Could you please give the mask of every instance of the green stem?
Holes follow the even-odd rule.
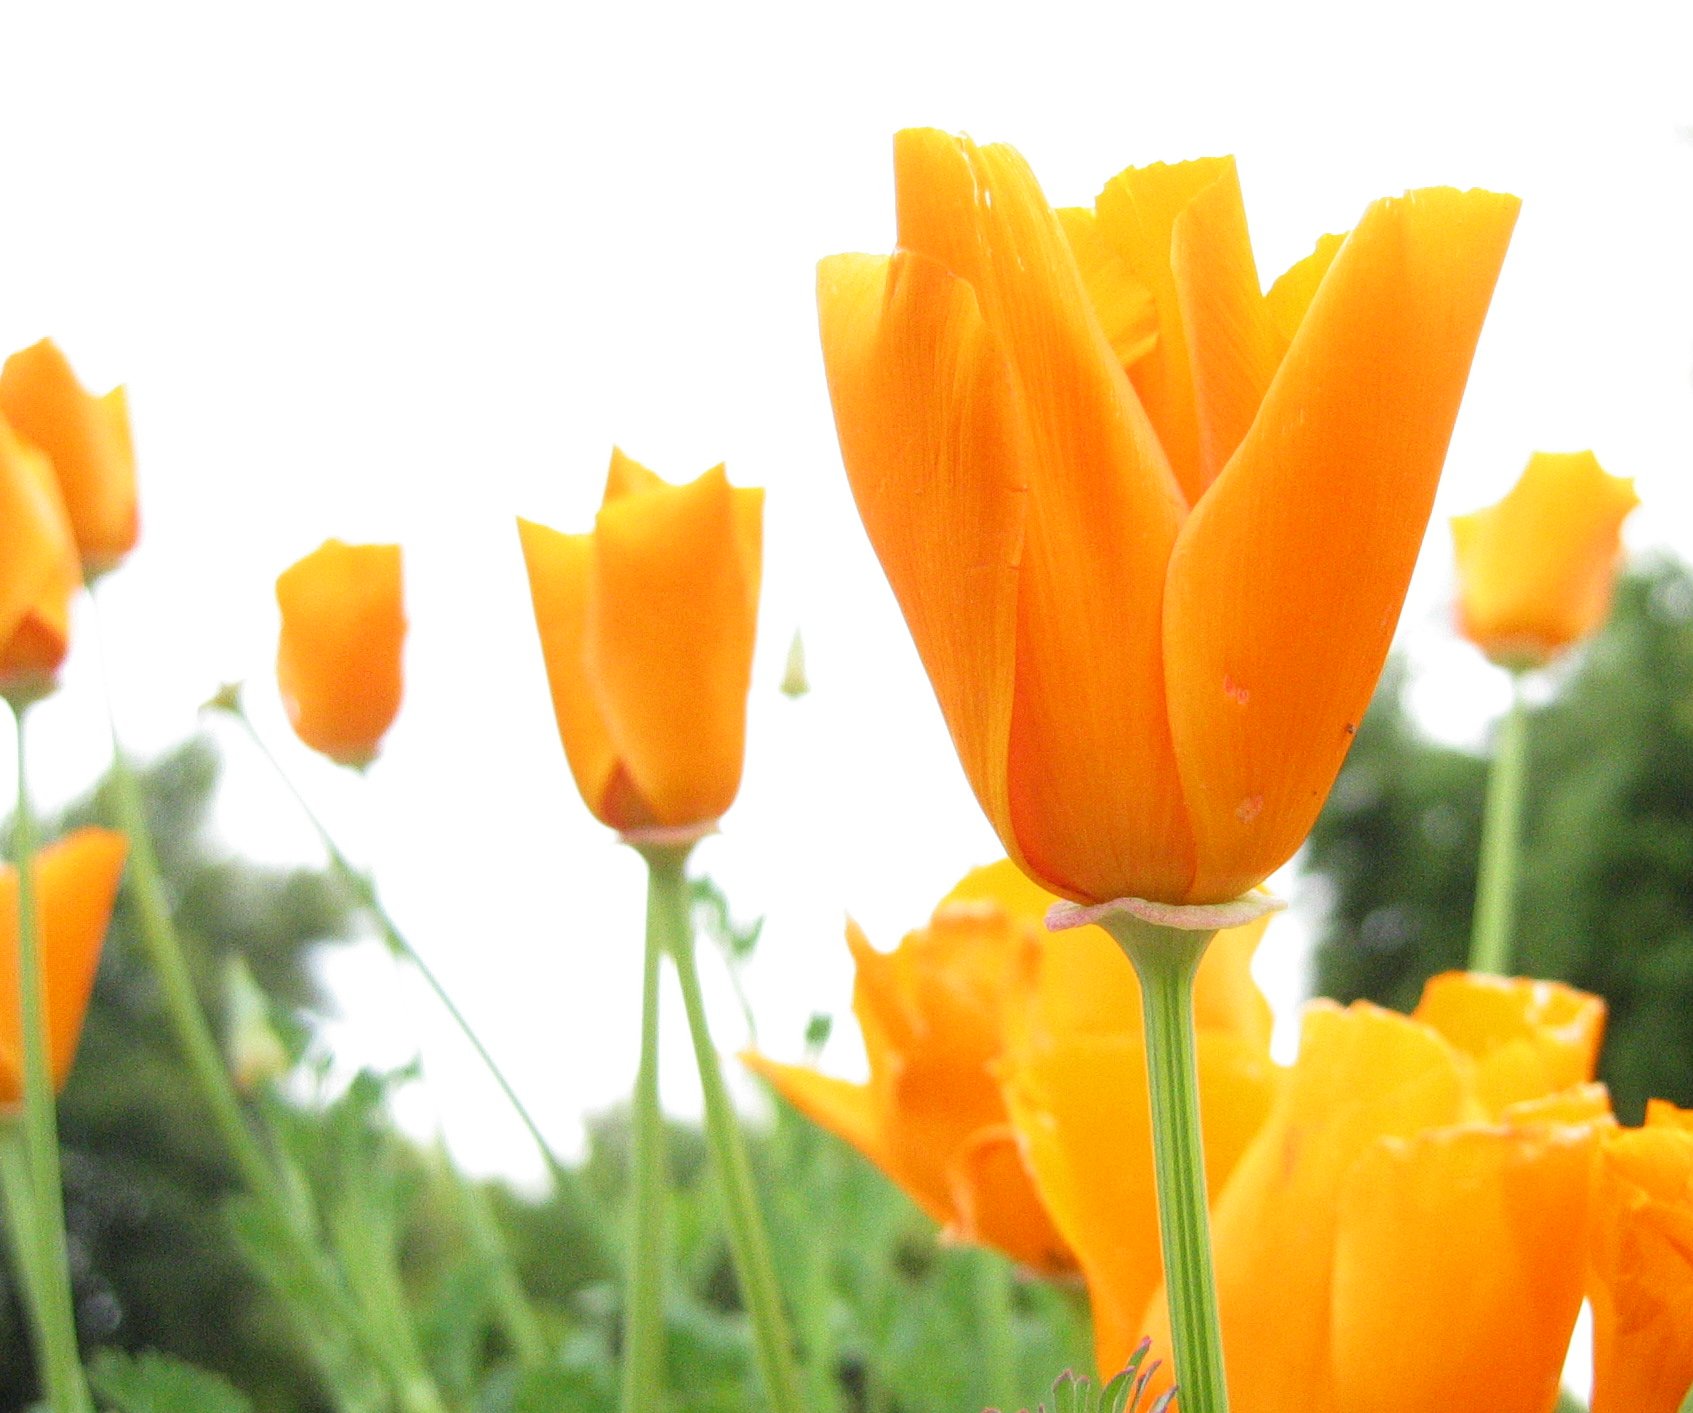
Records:
[[[693,930],[686,905],[687,893],[682,877],[685,852],[651,848],[643,851],[655,875],[662,869],[674,878],[664,891],[673,901],[666,911],[669,949],[678,972],[704,1096],[707,1139],[725,1203],[733,1261],[752,1322],[757,1357],[771,1413],[800,1413],[802,1407],[792,1339],[771,1257],[768,1238],[756,1202],[742,1134],[709,1033],[696,967]]]
[[[300,1328],[302,1343],[319,1364],[326,1392],[336,1406],[350,1410],[359,1406],[353,1395],[342,1388],[341,1351],[326,1345],[313,1323],[321,1320],[351,1339],[390,1384],[401,1389],[410,1376],[369,1323],[326,1262],[311,1213],[287,1188],[251,1130],[200,1001],[173,918],[137,779],[119,739],[115,713],[108,695],[108,711],[113,747],[111,778],[119,827],[130,841],[126,879],[169,1024],[195,1085],[226,1151],[235,1163],[246,1191],[263,1212],[267,1228],[286,1241],[294,1276],[312,1291],[312,1308],[290,1299],[285,1302]]]
[[[546,1337],[518,1277],[512,1258],[485,1190],[478,1183],[464,1176],[444,1152],[441,1157],[457,1190],[473,1247],[491,1272],[495,1308],[521,1368],[528,1372],[545,1368],[551,1360]]]
[[[26,786],[26,705],[14,703],[17,750],[17,803],[13,835],[19,883],[19,984],[22,1018],[24,1101],[23,1132],[33,1216],[29,1231],[34,1273],[28,1288],[33,1291],[43,1381],[53,1413],[87,1413],[92,1408],[77,1345],[64,1218],[54,1084],[47,1029],[47,1004],[36,893],[34,820]]]
[[[1526,762],[1526,714],[1520,675],[1512,673],[1512,704],[1501,725],[1487,791],[1469,961],[1470,971],[1501,975],[1509,974]]]
[[[688,904],[683,868],[685,850],[671,863],[668,855],[656,863],[650,856],[643,972],[641,1048],[632,1108],[634,1205],[626,1281],[623,1366],[621,1413],[655,1413],[664,1406],[664,1238],[666,1198],[665,1145],[658,1074],[660,963],[675,916],[686,916]]]
[[[252,723],[239,703],[223,708],[238,720],[252,742],[290,793],[319,838],[339,879],[376,923],[385,943],[394,954],[404,957],[421,977],[480,1059],[536,1145],[559,1187],[568,1187],[568,1171],[552,1149],[527,1107],[461,1010],[385,909],[370,878],[353,867],[322,821]]]
[[[1210,1241],[1193,1016],[1193,984],[1200,960],[1214,933],[1168,928],[1118,912],[1101,921],[1132,961],[1141,982],[1154,1155],[1166,1290],[1172,1330],[1173,1359],[1183,1413],[1227,1413],[1228,1397]]]
[[[977,1305],[980,1323],[979,1345],[982,1351],[990,1398],[998,1405],[1016,1407],[1017,1385],[1016,1339],[1013,1306],[1013,1272],[1011,1264],[995,1250],[979,1249],[971,1253],[975,1266]]]
[[[45,1347],[46,1335],[40,1321],[44,1311],[37,1281],[35,1217],[26,1140],[21,1113],[0,1114],[0,1196],[15,1280],[30,1321],[37,1347]]]

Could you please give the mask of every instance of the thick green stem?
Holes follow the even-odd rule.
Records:
[[[686,917],[688,904],[684,868],[686,849],[674,855],[650,856],[643,973],[641,1047],[632,1110],[634,1208],[627,1265],[621,1403],[622,1413],[657,1413],[664,1405],[664,1301],[666,1177],[665,1146],[658,1073],[660,963],[677,916]]]
[[[1506,975],[1510,968],[1526,759],[1526,714],[1520,676],[1512,674],[1512,704],[1500,728],[1487,791],[1469,961],[1470,971]]]
[[[1211,1251],[1193,1017],[1193,985],[1199,962],[1214,933],[1166,927],[1117,913],[1102,921],[1132,961],[1141,982],[1154,1154],[1165,1279],[1172,1331],[1173,1357],[1182,1413],[1227,1413],[1228,1397]]]
[[[92,1406],[78,1351],[68,1261],[58,1141],[55,1088],[48,1042],[47,1003],[36,895],[35,862],[35,826],[26,784],[26,706],[14,704],[17,747],[17,802],[14,826],[14,845],[19,883],[19,984],[23,1041],[24,1141],[32,1215],[26,1240],[34,1272],[26,1289],[33,1293],[42,1379],[53,1413],[88,1413]]]
[[[675,901],[666,911],[668,946],[678,972],[704,1096],[707,1139],[725,1206],[735,1269],[752,1322],[757,1360],[772,1413],[799,1413],[803,1406],[791,1335],[771,1257],[768,1237],[758,1209],[741,1130],[708,1029],[695,959],[694,937],[682,873],[686,851],[667,851],[656,847],[643,850],[653,871],[674,871],[665,893]]]

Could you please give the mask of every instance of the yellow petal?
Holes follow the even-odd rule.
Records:
[[[1488,1116],[1497,1115],[1505,1106],[1566,1090],[1593,1078],[1607,1008],[1601,998],[1552,982],[1454,972],[1431,978],[1413,1015],[1433,1027],[1476,1062],[1474,1080],[1478,1096]]]
[[[1232,157],[1126,169],[1106,185],[1095,204],[1101,235],[1137,280],[1151,291],[1157,309],[1158,343],[1131,371],[1133,383],[1189,505],[1197,501],[1207,479],[1203,472],[1193,376],[1172,259],[1176,220],[1200,192],[1235,170]]]
[[[60,490],[46,455],[20,436],[0,416],[0,681],[15,683],[51,681],[68,648],[70,601],[81,584],[76,547]]]
[[[60,350],[47,339],[10,356],[0,370],[0,411],[20,433],[48,454],[62,491],[80,555],[91,570],[111,567],[134,547],[138,532],[136,474],[125,399],[121,389],[96,399],[83,388]]]
[[[1048,1276],[1075,1270],[1075,1260],[1044,1207],[1024,1163],[1016,1133],[1008,1123],[985,1128],[973,1135],[956,1155],[949,1172],[955,1218],[947,1234],[952,1238],[994,1247],[1031,1270]]]
[[[1608,614],[1618,565],[1622,522],[1639,503],[1631,481],[1606,474],[1590,451],[1570,454],[1535,453],[1518,483],[1498,504],[1452,521],[1460,588],[1460,623],[1463,633],[1498,662],[1540,664],[1599,628]]]
[[[1320,1000],[1307,1006],[1299,1056],[1274,1106],[1214,1205],[1212,1230],[1229,1387],[1235,1403],[1256,1413],[1346,1413],[1335,1400],[1332,1371],[1331,1280],[1337,1235],[1337,1204],[1353,1166],[1377,1140],[1455,1123],[1463,1117],[1465,1086],[1459,1056],[1433,1029],[1362,1002],[1345,1009]],[[1157,1346],[1168,1349],[1168,1320],[1159,1294],[1142,1322]],[[1120,1360],[1128,1350],[1100,1351]]]
[[[592,535],[569,535],[520,518],[517,523],[559,735],[578,790],[594,816],[615,829],[653,823],[650,808],[638,804],[630,791],[610,792],[618,767],[616,750],[594,696],[584,657],[584,641],[594,550]]]
[[[1096,213],[1090,208],[1059,208],[1057,214],[1096,314],[1119,362],[1127,370],[1153,350],[1158,338],[1158,308],[1150,290],[1136,277],[1119,254],[1106,241],[1099,230]]]
[[[653,471],[628,456],[619,448],[613,447],[606,485],[602,499],[602,504],[609,504],[627,495],[661,490],[668,484]]]
[[[1232,160],[1223,165],[1215,180],[1198,192],[1177,217],[1172,230],[1171,267],[1191,362],[1199,457],[1196,479],[1183,487],[1194,502],[1213,481],[1248,431],[1288,343],[1273,323],[1262,292],[1251,247],[1237,173]]]
[[[402,651],[405,633],[401,551],[398,545],[349,545],[333,538],[278,576],[276,594],[282,621],[277,653],[278,684],[293,727],[304,743],[344,764],[362,765],[375,757],[383,737],[398,712],[402,694]]]
[[[1014,429],[1009,371],[981,317],[974,292],[933,260],[903,253],[892,259],[838,255],[819,266],[818,291],[826,369],[843,455],[857,507],[926,667],[966,775],[1008,852],[1019,857],[1008,805],[1006,770],[1012,706],[1018,565],[1021,553],[1026,481]]]
[[[1312,253],[1294,264],[1275,281],[1265,297],[1271,319],[1285,342],[1291,341],[1305,317],[1312,301],[1335,256],[1343,245],[1345,236],[1327,234],[1319,238]]]
[[[1161,1266],[1144,1045],[1138,1034],[1054,1037],[1049,1044],[1031,1046],[1009,1062],[1005,1085],[1006,1102],[1029,1170],[1055,1225],[1075,1253],[1088,1282],[1100,1371],[1120,1369],[1142,1332],[1145,1308],[1161,1280]],[[1203,1032],[1197,1041],[1207,1182],[1213,1195],[1220,1191],[1266,1118],[1279,1086],[1280,1073],[1263,1050],[1234,1036]]]
[[[1544,1413],[1556,1403],[1559,1378],[1582,1293],[1582,1247],[1591,1163],[1598,1137],[1591,1127],[1539,1126],[1529,1129],[1458,1127],[1372,1145],[1353,1169],[1341,1191],[1333,1286],[1335,1384],[1338,1406],[1350,1413],[1423,1413],[1431,1409],[1477,1408],[1494,1413]]]
[[[42,849],[36,860],[37,905],[49,1058],[55,1086],[62,1089],[73,1062],[128,848],[124,835],[100,828],[83,828]],[[0,868],[0,1111],[22,1103],[23,1055],[20,1012],[18,872],[10,865]]]
[[[1594,1317],[1594,1368],[1593,1413],[1675,1413],[1693,1380],[1693,1254],[1693,1117],[1656,1105],[1645,1128],[1616,1134],[1604,1144],[1595,1172],[1592,1234],[1589,1245],[1589,1291]]]
[[[1170,720],[1199,864],[1187,901],[1216,901],[1237,896],[1286,861],[1306,835],[1341,763],[1380,672],[1421,540],[1475,343],[1518,207],[1514,198],[1439,188],[1373,204],[1333,261],[1243,443],[1186,523],[1171,559],[1164,613]]]
[[[720,466],[686,485],[620,495],[603,506],[596,519],[583,652],[588,679],[620,760],[659,825],[674,826],[714,820],[728,809],[738,790],[743,762],[746,701],[750,681],[761,563],[751,528],[762,504],[762,490],[731,490]]]
[[[745,1066],[768,1081],[780,1095],[815,1123],[840,1137],[884,1170],[889,1166],[888,1155],[881,1134],[876,1105],[868,1087],[829,1076],[808,1067],[782,1064],[756,1052],[745,1052],[740,1057]]]

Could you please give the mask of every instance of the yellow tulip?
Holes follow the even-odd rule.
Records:
[[[847,932],[857,968],[854,1002],[869,1059],[870,1079],[859,1085],[754,1055],[747,1062],[808,1116],[853,1144],[891,1177],[954,1238],[997,1247],[1030,1269],[1049,1273],[1074,1268],[1070,1235],[1105,1223],[1119,1246],[1145,1257],[1134,1315],[1158,1281],[1158,1261],[1138,982],[1116,943],[1095,926],[1047,935],[1045,911],[1055,900],[1007,861],[971,872],[942,902],[926,927],[908,935],[893,953],[875,952],[855,926]],[[1247,971],[1262,923],[1220,934],[1200,969],[1198,986],[1207,1145],[1213,1173],[1225,1173],[1267,1108],[1275,1077],[1268,1056],[1269,1010]]]
[[[1644,1128],[1616,1132],[1602,1148],[1596,1174],[1589,1279],[1594,1316],[1595,1380],[1591,1413],[1676,1413],[1693,1384],[1693,1112],[1659,1101],[1650,1103]]]
[[[912,630],[970,782],[1010,856],[1054,893],[1086,903],[1133,895],[1170,903],[1218,902],[1242,894],[1291,856],[1317,814],[1378,677],[1422,536],[1477,336],[1516,214],[1514,198],[1440,188],[1374,203],[1345,241],[1329,240],[1262,294],[1231,160],[1129,169],[1108,184],[1092,211],[1056,215],[1016,152],[923,129],[895,139],[899,247],[891,257],[844,255],[823,260],[818,276],[823,347],[844,461],[863,520]]]
[[[1594,1156],[1610,1122],[1606,1092],[1588,1081],[1603,1007],[1594,999],[1548,983],[1453,975],[1437,979],[1412,1018],[1360,1003],[1345,1009],[1321,1000],[1308,1007],[1299,1056],[1278,1101],[1214,1204],[1213,1237],[1230,1395],[1241,1413],[1409,1413],[1434,1408],[1544,1413],[1553,1406],[1565,1351],[1582,1295],[1582,1242]],[[1156,1296],[1142,1323],[1156,1344],[1167,1347],[1168,1318]],[[1102,1368],[1122,1360],[1128,1346],[1101,1347]]]
[[[74,540],[62,496],[46,455],[16,434],[4,417],[0,415],[0,692],[22,699],[50,689],[69,646],[70,603],[82,582]]]
[[[1459,619],[1462,632],[1494,661],[1512,667],[1540,666],[1598,628],[1608,614],[1619,560],[1621,524],[1639,503],[1631,481],[1606,474],[1591,451],[1568,454],[1535,453],[1517,484],[1497,504],[1451,521],[1460,586]]]
[[[275,588],[282,619],[277,658],[278,682],[290,720],[302,742],[344,765],[362,766],[373,760],[400,707],[403,688],[402,657],[405,628],[401,547],[390,544],[349,545],[333,538],[280,575]]]
[[[10,356],[0,368],[0,411],[21,435],[44,451],[50,459],[63,494],[83,568],[90,577],[116,566],[136,545],[139,528],[135,463],[125,391],[121,386],[97,398],[84,390],[61,351],[47,339]]]
[[[593,532],[568,535],[522,519],[518,524],[560,737],[578,788],[594,817],[619,830],[702,825],[715,820],[729,808],[739,790],[761,571],[763,490],[731,488],[720,465],[687,485],[673,486],[616,450]]]
[[[83,828],[40,850],[34,864],[48,1053],[55,1088],[63,1088],[73,1062],[128,848],[124,835],[100,828]],[[14,866],[0,866],[0,1110],[17,1109],[23,1099],[23,1042],[20,1026],[19,925],[19,876]]]

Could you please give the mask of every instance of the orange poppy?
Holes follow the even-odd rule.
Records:
[[[1693,1152],[1693,1112],[1653,1100],[1642,1128],[1617,1132],[1602,1147],[1596,1172],[1593,1228],[1589,1246],[1589,1292],[1594,1314],[1594,1382],[1592,1413],[1676,1413],[1693,1385]]]
[[[672,485],[615,450],[601,507],[590,534],[565,534],[520,518],[518,525],[560,737],[578,789],[596,819],[619,830],[707,824],[727,811],[739,789],[762,563],[762,489],[731,488],[720,465],[686,485]]]
[[[62,1088],[73,1063],[128,848],[124,835],[101,828],[83,828],[42,849],[35,860],[36,899],[49,1057],[55,1088]],[[0,865],[0,1110],[17,1107],[23,1099],[23,1056],[19,963],[19,876],[14,866]]]
[[[364,766],[374,759],[402,701],[402,650],[407,626],[404,612],[401,548],[391,544],[349,545],[332,538],[277,577],[276,594],[282,618],[276,665],[279,686],[293,729],[304,743],[344,765]]]
[[[1519,481],[1499,503],[1451,521],[1460,587],[1459,616],[1460,631],[1496,662],[1511,667],[1538,667],[1598,628],[1608,614],[1619,560],[1621,524],[1639,503],[1631,481],[1606,474],[1591,451],[1570,454],[1534,453]]]
[[[1150,1227],[1153,1256],[1135,1314],[1158,1279],[1144,1068],[1128,1075],[1142,1049],[1139,988],[1130,965],[1110,937],[1095,926],[1046,935],[1043,916],[1055,899],[1005,862],[973,871],[942,902],[929,922],[888,954],[873,950],[855,925],[847,933],[857,968],[854,1002],[869,1060],[869,1082],[859,1085],[753,1054],[746,1061],[810,1118],[854,1144],[956,1239],[995,1246],[1032,1270],[1053,1273],[1075,1267],[1066,1223],[1075,1220],[1072,1185],[1093,1201],[1080,1220],[1108,1206],[1119,1231]],[[1221,934],[1197,981],[1202,1050],[1257,1052],[1257,1089],[1267,1089],[1269,1013],[1247,970],[1262,924]],[[1205,1133],[1222,1169],[1244,1145],[1224,1133],[1249,1121],[1226,1111],[1236,1102],[1231,1053],[1224,1064],[1206,1068]],[[1141,1153],[1149,1172],[1127,1211],[1117,1202],[1116,1169],[1132,1167]]]
[[[69,520],[47,456],[17,434],[0,415],[0,692],[21,700],[50,689],[68,648],[71,601],[82,582]]]
[[[139,529],[135,463],[125,391],[121,386],[97,398],[81,386],[65,357],[51,340],[43,340],[9,357],[0,370],[0,411],[20,434],[47,453],[62,491],[84,570],[91,577],[114,567],[135,547]]]
[[[1555,1403],[1562,1362],[1582,1296],[1582,1247],[1594,1155],[1611,1122],[1604,1087],[1588,1083],[1603,1015],[1602,1002],[1550,983],[1452,975],[1437,979],[1411,1018],[1359,1002],[1345,1009],[1321,1000],[1308,1007],[1299,1057],[1274,1108],[1214,1204],[1213,1239],[1229,1388],[1234,1405],[1261,1413],[1408,1413],[1429,1408],[1468,1408],[1543,1413]],[[1160,1292],[1141,1322],[1167,1348],[1168,1322]],[[1128,1345],[1100,1347],[1102,1368],[1122,1360]]]
[[[1518,206],[1511,197],[1437,189],[1373,203],[1345,241],[1329,239],[1262,294],[1231,160],[1130,169],[1109,182],[1093,210],[1056,214],[1015,151],[921,129],[895,139],[899,247],[891,257],[836,255],[819,266],[822,343],[845,465],[864,523],[899,599],[973,788],[1011,857],[1056,894],[1091,903],[1132,895],[1176,904],[1227,900],[1246,891],[1292,855],[1319,810],[1378,677],[1423,533],[1471,357]]]

